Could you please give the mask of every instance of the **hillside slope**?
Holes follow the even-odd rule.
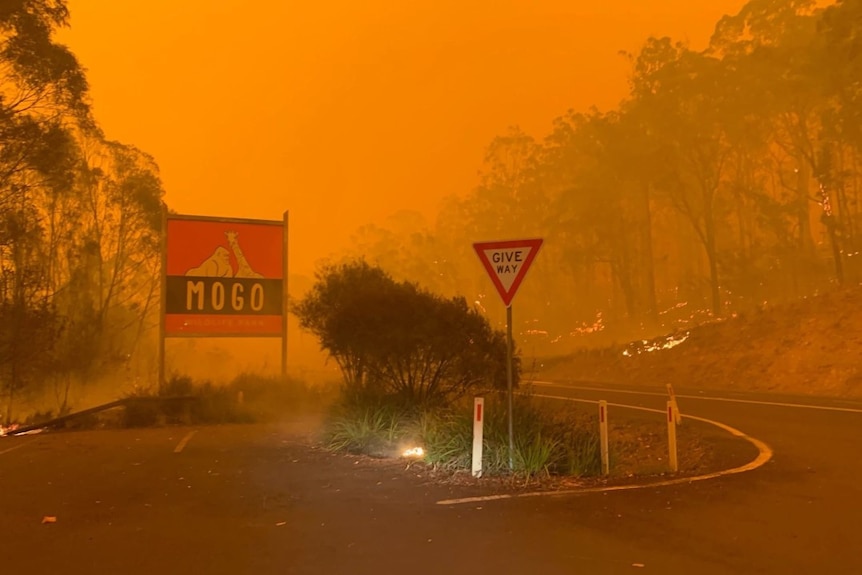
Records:
[[[674,386],[776,392],[841,397],[862,397],[862,288],[855,287],[808,298],[795,302],[692,328],[684,341],[669,349],[645,350],[666,343],[664,338],[638,345],[583,352],[548,362],[538,375],[547,378],[650,384],[670,383]],[[676,341],[685,337],[684,333],[673,334]]]

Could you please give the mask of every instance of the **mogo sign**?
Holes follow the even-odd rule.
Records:
[[[284,305],[284,223],[276,221],[232,220],[183,216],[169,216],[167,220],[165,259],[165,336],[282,336]]]

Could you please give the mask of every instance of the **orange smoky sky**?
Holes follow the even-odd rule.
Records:
[[[628,67],[620,51],[636,52],[647,37],[667,35],[702,49],[721,15],[738,12],[744,0],[610,0],[591,2],[564,0],[509,1],[505,0],[322,0],[318,2],[214,0],[69,0],[72,26],[58,37],[77,54],[88,73],[95,113],[108,138],[132,144],[153,155],[160,166],[170,208],[184,214],[277,219],[290,210],[292,273],[311,273],[316,262],[346,246],[357,226],[382,220],[399,210],[416,210],[432,221],[442,197],[467,193],[475,186],[486,145],[515,124],[536,137],[544,137],[554,119],[569,110],[611,109],[626,95]]]

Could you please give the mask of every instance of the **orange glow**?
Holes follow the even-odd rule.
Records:
[[[271,220],[291,210],[292,273],[311,273],[315,262],[344,246],[359,225],[379,221],[399,209],[416,210],[432,218],[442,197],[471,190],[487,144],[513,124],[541,138],[555,119],[569,109],[612,108],[626,94],[627,66],[619,50],[636,51],[649,35],[668,35],[703,47],[720,15],[737,12],[743,0],[717,0],[713,2],[620,0],[593,3],[552,0],[520,2],[438,0],[430,3],[367,1],[282,2],[273,0],[252,5],[238,0],[126,0],[122,2],[69,1],[72,28],[60,34],[88,70],[96,117],[109,138],[133,144],[153,155],[161,168],[170,207],[181,213]]]

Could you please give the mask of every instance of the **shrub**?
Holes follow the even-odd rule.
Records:
[[[487,320],[461,298],[446,299],[423,290],[409,282],[396,282],[380,269],[360,261],[326,268],[318,274],[316,283],[306,297],[292,308],[302,327],[314,333],[342,371],[347,399],[377,401],[391,396],[411,406],[424,408],[442,405],[473,390],[506,387],[506,337],[502,332],[492,329]],[[514,357],[513,375],[516,383],[520,372],[520,362]]]
[[[550,475],[550,470],[553,463],[553,459],[557,453],[560,443],[558,439],[543,437],[540,433],[532,437],[527,437],[520,435],[514,446],[513,453],[514,468],[521,473],[528,479],[539,475],[546,476]]]
[[[447,407],[430,410],[407,410],[393,402],[362,403],[351,401],[343,404],[328,426],[327,445],[332,449],[379,456],[399,454],[403,447],[416,443],[425,449],[424,462],[437,469],[453,472],[470,470],[472,457],[472,402],[461,401]],[[579,411],[565,408],[527,396],[517,396],[514,401],[513,424],[514,434],[513,471],[526,479],[552,475],[592,475],[600,472],[599,442],[595,418],[583,417]],[[509,447],[507,399],[498,395],[486,398],[483,455],[483,474],[505,474],[509,472]]]
[[[437,468],[452,471],[470,468],[472,453],[472,421],[470,412],[460,413],[453,411],[442,411],[435,413],[427,412],[419,415],[413,429],[417,442],[421,444],[425,451],[424,461]]]
[[[381,405],[362,407],[356,404],[340,405],[340,411],[329,420],[325,434],[327,447],[336,451],[344,450],[353,453],[362,453],[375,456],[393,455],[398,440],[403,434],[403,415],[391,406]]]

